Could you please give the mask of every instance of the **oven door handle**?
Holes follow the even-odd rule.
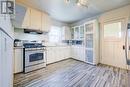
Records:
[[[46,49],[25,49],[25,51],[42,51],[40,50],[44,51]]]

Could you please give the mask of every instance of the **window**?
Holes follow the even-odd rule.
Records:
[[[107,38],[121,38],[121,22],[114,22],[116,23],[106,24],[104,26],[104,37]]]
[[[52,26],[50,31],[49,34],[49,42],[56,43],[62,42],[61,41],[61,28],[57,26]]]

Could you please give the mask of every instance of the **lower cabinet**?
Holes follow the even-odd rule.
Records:
[[[75,60],[85,61],[85,53],[84,48],[85,50],[84,46],[80,46],[76,45],[77,46],[72,46],[71,49],[71,54],[72,58],[77,59]]]
[[[55,50],[51,47],[47,47],[46,50],[47,48],[47,55],[46,53],[47,57],[46,55],[47,59],[47,64],[53,63],[55,61],[55,57],[53,56],[55,56],[53,50]]]
[[[47,47],[47,64],[53,63],[58,61],[66,59],[71,57],[70,54],[70,47],[68,46],[61,46],[57,47]]]
[[[23,71],[23,49],[21,48],[15,48],[14,51],[14,73],[24,72]]]
[[[53,47],[47,47],[47,64],[54,63],[55,62],[69,58],[73,58],[77,60],[84,61],[85,61],[85,52],[84,48],[85,50],[84,46],[80,46],[76,45],[77,46],[70,46],[72,47],[68,46],[63,46],[55,47],[57,46]]]

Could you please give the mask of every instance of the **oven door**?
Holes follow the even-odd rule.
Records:
[[[43,63],[46,61],[44,61],[45,55],[44,50],[42,49],[27,49],[29,50],[25,50],[25,67],[31,66]]]

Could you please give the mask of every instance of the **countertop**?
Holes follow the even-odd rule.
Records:
[[[14,49],[23,49],[25,47],[14,47]]]
[[[46,46],[46,48],[49,47],[85,47],[82,45],[54,45],[50,46]],[[14,47],[14,49],[23,49],[25,47]]]

